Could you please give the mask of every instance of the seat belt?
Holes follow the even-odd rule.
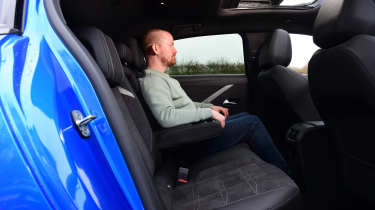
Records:
[[[226,85],[215,92],[207,98],[201,102],[205,103],[210,103],[219,96],[228,90],[235,85],[233,84],[228,84],[230,85]]]

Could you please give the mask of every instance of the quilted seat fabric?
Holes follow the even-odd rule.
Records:
[[[267,199],[267,202],[262,202],[258,205],[249,205],[247,209],[271,209],[282,205],[289,206],[299,206],[298,200],[299,191],[296,185],[286,174],[276,167],[265,162],[252,152],[246,144],[241,144],[219,153],[191,165],[191,180],[186,184],[180,185],[167,189],[168,184],[164,182],[159,187],[169,209],[181,210],[188,209],[205,210],[229,207],[239,203],[268,197],[270,193],[277,194],[278,196],[285,197],[285,200],[279,199]],[[171,178],[171,181],[176,179]],[[284,203],[291,203],[286,205]]]

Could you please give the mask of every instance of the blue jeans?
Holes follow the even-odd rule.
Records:
[[[223,150],[241,142],[246,141],[249,145],[252,151],[265,161],[278,167],[284,171],[284,172],[288,172],[287,165],[285,160],[280,153],[276,147],[273,143],[272,139],[260,119],[255,115],[251,115],[247,113],[243,112],[235,115],[228,116],[226,119],[226,124],[224,129],[223,134],[213,139],[210,143],[205,149],[207,154],[211,154]]]

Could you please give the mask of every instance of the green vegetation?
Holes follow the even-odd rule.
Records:
[[[287,67],[295,71],[303,74],[307,74],[308,68],[308,67],[306,64],[305,66],[301,68],[295,67],[290,67],[292,66]]]
[[[224,60],[219,60],[221,61],[211,62],[204,64],[199,63],[196,61],[190,61],[186,63],[180,65],[176,65],[169,68],[168,73],[171,75],[185,75],[208,74],[245,74],[245,67],[243,63],[230,63]],[[288,66],[290,67],[287,67],[299,73],[307,74],[307,70],[308,66],[307,65],[301,68]]]
[[[244,74],[245,72],[245,68],[243,63],[231,63],[227,62],[224,60],[214,62],[210,62],[204,65],[199,63],[195,61],[190,61],[186,63],[180,65],[176,65],[172,67],[170,67],[168,73],[171,75],[185,75],[206,74]]]

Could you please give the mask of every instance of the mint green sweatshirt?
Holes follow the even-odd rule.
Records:
[[[143,97],[150,108],[154,116],[162,127],[170,127],[204,120],[212,117],[212,113],[210,107],[213,104],[194,102],[189,98],[176,79],[172,78],[167,74],[151,69],[145,69],[146,77],[139,79]]]

